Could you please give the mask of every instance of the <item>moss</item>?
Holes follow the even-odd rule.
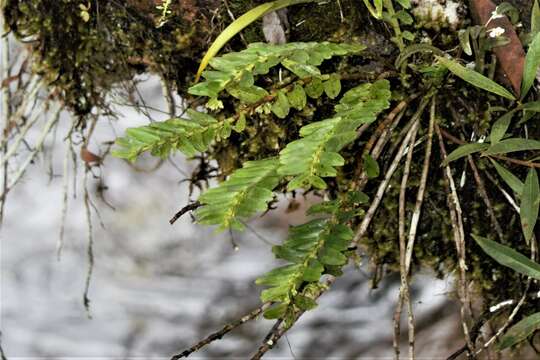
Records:
[[[160,74],[168,81],[182,89],[190,81],[198,59],[206,44],[209,28],[204,14],[213,10],[199,6],[193,1],[178,2],[171,8],[172,13],[164,27],[155,26],[159,15],[152,1],[133,1],[123,2],[96,0],[85,2],[70,0],[6,0],[4,10],[8,28],[22,40],[29,42],[33,50],[35,71],[43,76],[58,95],[77,115],[84,116],[96,107],[107,108],[104,98],[115,85],[131,80],[137,73],[152,72]],[[83,13],[81,3],[88,7],[86,19]]]

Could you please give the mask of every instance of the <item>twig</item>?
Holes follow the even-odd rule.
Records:
[[[83,189],[84,189],[84,204],[87,224],[88,238],[87,252],[88,262],[88,266],[83,295],[83,302],[88,318],[92,318],[90,311],[90,300],[88,295],[93,271],[94,264],[93,241],[93,229],[91,216],[90,201],[87,181],[88,177],[89,170],[87,167],[85,170]]]
[[[162,93],[165,99],[167,106],[167,111],[170,118],[174,118],[176,115],[176,105],[174,97],[168,82],[164,78],[163,76],[161,77]]]
[[[412,135],[416,130],[419,123],[419,119],[423,112],[426,105],[429,100],[429,97],[425,97],[421,102],[417,111],[411,120],[412,125],[405,137],[395,157],[385,175],[385,177],[379,186],[373,200],[362,221],[356,231],[355,236],[350,246],[357,246],[362,237],[364,236],[375,213],[378,208],[390,181],[399,164],[399,163],[404,155],[405,148],[409,142]]]
[[[187,357],[214,341],[221,339],[225,335],[231,331],[249,321],[254,319],[267,309],[271,303],[267,302],[238,319],[226,325],[220,330],[210,335],[196,344],[190,348],[172,357],[171,360],[175,360]]]
[[[41,151],[43,144],[49,132],[59,119],[59,116],[62,109],[63,108],[59,107],[57,109],[51,116],[41,132],[34,149],[28,156],[24,163],[19,167],[19,169],[7,186],[0,195],[0,202],[6,201],[5,199],[10,190],[15,186],[24,174],[27,168],[32,162],[37,154]]]
[[[406,210],[406,189],[410,171],[414,151],[408,151],[406,161],[404,167],[400,189],[399,200],[399,207],[398,214],[399,222],[398,226],[400,255],[400,278],[401,282],[398,300],[394,315],[394,332],[393,343],[395,355],[395,359],[398,360],[400,355],[400,343],[399,345],[401,322],[401,317],[403,302],[407,303],[408,310],[410,306],[410,300],[407,269],[405,260],[406,246],[405,224]],[[417,130],[411,138],[409,144],[410,149],[414,146]]]
[[[178,211],[169,221],[171,225],[175,223],[178,219],[186,213],[190,211],[194,210],[198,208],[203,205],[198,201],[197,201],[190,204],[188,204]]]
[[[449,193],[447,200],[452,225],[453,235],[456,246],[456,250],[458,255],[459,277],[459,287],[458,292],[461,304],[460,310],[462,321],[462,325],[469,353],[474,351],[474,345],[471,339],[468,325],[467,323],[472,316],[470,300],[467,285],[466,274],[467,268],[465,260],[465,239],[461,208],[455,185],[450,167],[446,162],[447,154],[445,147],[441,130],[437,124],[435,124],[435,130],[438,136],[439,145],[444,165],[445,185]]]
[[[2,115],[3,131],[2,138],[3,142],[1,151],[2,151],[4,159],[6,158],[7,148],[7,143],[10,125],[11,109],[11,90],[9,84],[2,87],[1,96],[2,94],[2,109],[3,117]],[[0,66],[1,71],[0,78],[2,82],[10,78],[10,53],[9,40],[8,36],[3,36],[0,47],[2,54]],[[3,193],[5,193],[8,185],[8,162],[6,159],[3,164],[3,175],[2,179]],[[1,201],[0,206],[0,224],[4,223],[3,222],[5,205],[5,201]],[[4,18],[0,14],[0,31],[2,31],[4,24]]]
[[[396,105],[383,121],[381,121],[367,142],[360,156],[359,163],[362,161],[364,155],[371,153],[373,159],[377,160],[392,131],[399,122],[404,110],[410,101],[414,100],[415,96],[411,96],[411,98],[402,101]],[[367,182],[368,178],[366,172],[363,171],[363,167],[358,166],[356,175],[357,179],[352,186],[358,188],[363,188]],[[370,124],[366,124],[357,131],[357,136],[360,136],[367,128]]]
[[[1,343],[2,334],[0,331],[0,360],[8,360],[6,356]]]
[[[59,237],[58,239],[56,252],[57,254],[57,260],[60,261],[64,243],[65,223],[67,215],[68,206],[69,178],[69,161],[71,155],[69,149],[66,149],[64,154],[63,167],[62,190],[62,201],[61,220]],[[71,146],[71,136],[68,139],[68,146]]]
[[[262,358],[268,351],[274,347],[282,336],[289,330],[291,326],[282,326],[282,319],[279,319],[274,325],[265,338],[262,345],[260,346],[258,350],[251,358],[251,360],[258,360]],[[323,285],[320,289],[318,294],[315,296],[315,300],[328,290],[329,288],[336,279],[334,276],[328,276]],[[304,310],[300,310],[294,314],[294,319],[293,324],[306,312]]]
[[[471,155],[467,156],[469,164],[473,172],[473,175],[479,191],[479,193],[483,200],[486,206],[488,214],[489,214],[491,222],[500,240],[503,241],[504,237],[502,229],[497,219],[492,205],[485,187],[484,182],[481,177],[478,170],[476,164]]]

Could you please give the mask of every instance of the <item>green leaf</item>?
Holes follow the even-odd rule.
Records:
[[[415,39],[415,35],[411,32],[406,30],[407,31],[403,31],[401,35],[402,35],[403,38],[407,40],[412,41]]]
[[[522,228],[527,244],[530,241],[537,221],[539,211],[540,199],[540,188],[536,169],[531,168],[528,173],[527,177],[525,181],[521,195],[520,214]]]
[[[268,320],[283,318],[288,308],[288,304],[281,303],[283,304],[278,304],[273,306],[266,310],[265,311],[263,315],[265,319],[270,319]]]
[[[231,176],[225,181],[203,193],[198,200],[204,205],[195,211],[195,217],[199,223],[206,224],[219,225],[218,229],[223,230],[231,228],[241,230],[245,227],[238,219],[252,217],[257,212],[266,210],[268,202],[273,198],[273,190],[281,179],[276,170],[279,164],[276,158],[268,159],[245,162],[242,168],[235,170]]]
[[[246,126],[246,118],[244,113],[240,113],[238,119],[235,124],[233,130],[239,133],[240,133],[244,131]]]
[[[477,152],[482,151],[488,148],[490,144],[480,143],[471,143],[463,145],[460,146],[449,154],[446,160],[446,163],[448,163]]]
[[[540,312],[530,315],[523,319],[513,326],[505,333],[497,347],[498,351],[500,351],[515,345],[525,340],[530,336],[540,329]]]
[[[477,72],[473,70],[467,68],[456,62],[456,61],[439,56],[435,56],[439,62],[455,75],[474,86],[479,88],[493,93],[511,100],[515,100],[515,97],[506,89],[492,80]]]
[[[397,1],[404,9],[408,9],[411,8],[411,4],[410,0],[397,0]]]
[[[130,161],[135,161],[138,156],[145,152],[149,151],[152,155],[164,158],[168,156],[174,151],[180,151],[190,157],[206,150],[219,134],[221,134],[223,128],[230,125],[228,120],[219,122],[209,115],[189,109],[187,112],[191,119],[172,119],[161,122],[156,122],[140,127],[127,129],[124,137],[118,138],[116,142],[117,148],[113,150],[113,155],[117,157],[124,158]]]
[[[284,119],[289,113],[290,109],[290,105],[289,100],[287,96],[284,92],[285,91],[280,90],[277,94],[277,99],[272,106],[271,111],[279,118]]]
[[[311,298],[307,297],[308,296],[298,295],[300,296],[296,296],[294,300],[296,305],[301,309],[305,311],[308,311],[313,309],[317,307],[317,305],[316,301]]]
[[[530,260],[530,259],[509,247],[480,236],[472,234],[472,235],[475,240],[486,253],[501,265],[511,268],[517,272],[531,277],[536,279],[540,279],[540,265]]]
[[[365,170],[368,177],[369,178],[375,178],[379,176],[380,170],[379,166],[376,160],[375,160],[367,153],[365,153],[363,157],[363,162],[364,170]]]
[[[324,273],[337,273],[346,262],[347,258],[343,253],[348,247],[354,236],[353,231],[347,226],[341,223],[342,215],[344,206],[352,206],[346,197],[340,200],[327,201],[313,206],[307,212],[311,214],[324,214],[328,218],[318,218],[301,225],[291,227],[287,238],[282,245],[274,246],[272,251],[278,259],[286,260],[289,264],[272,270],[259,278],[255,283],[268,286],[261,294],[261,301],[274,301],[288,306],[292,303],[303,310],[309,310],[317,306],[314,295],[320,287],[319,282]],[[278,318],[284,311],[276,311]],[[344,218],[343,222],[347,223],[351,218]]]
[[[508,170],[492,159],[490,159],[499,175],[513,191],[517,194],[521,195],[523,188],[523,182],[517,177]]]
[[[305,87],[305,91],[308,96],[315,99],[319,98],[323,93],[324,91],[324,86],[321,79],[319,78],[313,78]]]
[[[229,40],[250,24],[270,12],[289,6],[302,3],[311,2],[315,0],[279,0],[262,4],[250,10],[235,20],[223,30],[212,44],[203,58],[198,69],[195,82],[197,82],[210,61]]]
[[[365,47],[360,45],[342,44],[336,44],[328,42],[298,42],[277,45],[262,43],[250,43],[248,48],[238,52],[228,53],[219,57],[212,58],[209,64],[213,70],[206,70],[202,74],[206,81],[194,85],[187,90],[190,94],[198,96],[207,96],[212,99],[206,105],[210,108],[221,108],[223,104],[219,104],[217,98],[222,91],[226,90],[230,94],[244,102],[253,103],[261,100],[267,95],[267,91],[255,85],[255,75],[267,74],[272,67],[283,64],[301,78],[320,77],[320,71],[316,66],[320,65],[323,60],[332,58],[334,56],[344,56],[362,51]]]
[[[528,139],[520,138],[511,138],[499,142],[490,146],[483,154],[488,155],[500,154],[519,151],[534,150],[540,150],[540,141]]]
[[[336,106],[336,117],[316,122],[303,126],[300,130],[300,139],[290,142],[280,153],[280,161],[279,174],[286,176],[295,176],[288,184],[288,190],[314,187],[320,189],[326,188],[326,184],[321,177],[332,177],[337,175],[337,167],[344,165],[344,158],[338,153],[342,148],[353,141],[356,137],[356,130],[361,124],[374,121],[379,113],[389,107],[389,99],[391,94],[389,90],[389,84],[387,80],[381,80],[373,84],[363,84],[348,91]]]
[[[534,37],[530,45],[526,55],[525,60],[523,76],[521,90],[521,98],[524,98],[532,86],[536,77],[537,71],[540,64],[540,33],[537,33]]]
[[[509,126],[513,116],[516,110],[513,110],[508,112],[502,116],[498,119],[496,121],[492,126],[490,136],[490,140],[491,144],[495,144],[499,142],[504,136]]]
[[[320,70],[316,67],[312,65],[299,62],[289,59],[285,59],[280,63],[286,68],[297,76],[302,79],[312,77],[317,77],[321,76]]]
[[[540,33],[540,7],[538,1],[539,0],[535,0],[533,4],[533,7],[531,13],[531,34],[534,36],[539,33]]]
[[[414,19],[413,18],[408,12],[404,10],[401,10],[397,12],[396,15],[400,22],[401,23],[405,25],[410,25],[414,23]]]
[[[289,102],[291,106],[298,110],[301,110],[306,106],[307,100],[306,94],[302,86],[298,84],[295,84],[295,85],[292,91],[291,91],[287,94]]]
[[[328,80],[323,83],[324,89],[324,91],[329,98],[333,99],[337,97],[341,91],[341,83],[339,75],[333,74],[332,74]]]
[[[472,50],[470,42],[470,30],[468,27],[467,29],[463,29],[458,31],[458,36],[460,44],[465,53],[470,56],[472,55]]]

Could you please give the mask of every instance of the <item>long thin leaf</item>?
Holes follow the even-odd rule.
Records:
[[[539,210],[539,204],[540,188],[536,169],[531,168],[527,176],[521,195],[520,214],[522,228],[527,244],[529,242],[533,234],[534,228],[537,221]]]
[[[540,279],[540,264],[534,262],[525,256],[509,247],[480,236],[472,234],[474,239],[487,254],[500,264],[510,268],[517,272],[531,277],[536,279]]]
[[[501,340],[497,347],[499,351],[515,345],[525,340],[536,331],[540,329],[540,311],[527,317],[523,319],[515,325],[508,330]]]
[[[490,136],[490,140],[491,144],[498,143],[504,136],[509,126],[513,116],[515,112],[514,110],[508,112],[502,116],[498,119],[496,121],[492,126]]]
[[[535,0],[533,4],[533,6],[531,14],[531,32],[533,36],[540,32],[540,7],[538,1],[539,0]]]
[[[505,153],[520,151],[533,150],[540,150],[540,141],[536,140],[520,138],[510,138],[512,139],[507,139],[494,144],[487,149],[484,154],[487,155],[491,155]]]
[[[268,13],[282,8],[301,3],[313,2],[317,0],[277,0],[277,1],[265,3],[258,6],[245,13],[230,24],[223,30],[212,44],[203,58],[198,69],[195,81],[196,83],[198,81],[202,73],[207,66],[209,62],[229,40],[250,24]]]
[[[523,182],[517,177],[493,159],[490,159],[499,175],[513,191],[517,194],[522,194],[523,186]]]
[[[487,149],[489,146],[489,144],[483,143],[470,143],[461,146],[456,149],[449,154],[446,160],[447,163],[451,162],[468,155]]]
[[[536,77],[537,70],[540,64],[540,33],[537,33],[534,37],[530,45],[525,58],[524,70],[522,83],[521,90],[521,98],[524,98],[527,93],[530,89],[533,84]]]
[[[492,80],[477,72],[473,70],[467,68],[456,62],[456,61],[439,56],[435,56],[441,64],[445,66],[450,71],[455,75],[474,86],[493,93],[511,100],[515,100],[515,97],[505,88]]]

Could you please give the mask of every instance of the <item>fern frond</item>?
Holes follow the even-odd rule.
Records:
[[[125,137],[118,138],[116,142],[119,147],[113,151],[113,155],[120,158],[124,158],[130,161],[135,161],[138,156],[143,153],[149,151],[152,155],[164,158],[174,151],[179,150],[189,157],[196,155],[197,153],[206,151],[210,145],[217,137],[224,138],[228,137],[231,131],[233,119],[228,119],[224,121],[218,121],[211,116],[207,114],[195,111],[191,109],[187,112],[191,119],[184,119],[176,118],[139,127],[127,129]]]
[[[188,93],[199,96],[205,96],[216,99],[221,91],[225,90],[231,95],[247,103],[255,103],[269,94],[266,90],[254,84],[254,75],[267,74],[271,68],[280,64],[300,78],[314,77],[320,77],[321,73],[317,67],[325,60],[337,56],[342,56],[357,53],[363,50],[365,46],[350,44],[337,44],[326,42],[300,42],[277,45],[260,43],[250,44],[247,49],[239,52],[229,53],[222,56],[213,58],[209,63],[214,70],[206,70],[202,75],[206,80],[191,87]]]
[[[208,190],[200,196],[198,200],[204,205],[194,213],[198,222],[203,224],[218,225],[220,230],[231,228],[239,230],[243,230],[244,226],[239,220],[239,218],[247,218],[260,211],[266,210],[268,202],[273,198],[273,194],[272,190],[277,186],[281,177],[277,173],[278,161],[277,157],[268,159],[246,162],[242,168],[238,169],[225,181],[218,186]]]
[[[290,228],[288,238],[282,245],[274,246],[272,250],[277,258],[285,260],[290,264],[275,269],[267,273],[256,280],[256,284],[269,286],[261,294],[261,299],[264,303],[268,301],[277,303],[264,314],[266,318],[287,318],[286,313],[291,310],[291,306],[304,310],[308,310],[316,306],[315,300],[309,296],[309,292],[315,287],[320,286],[319,280],[323,274],[328,273],[339,275],[341,271],[340,269],[347,261],[346,251],[353,238],[353,231],[345,224],[355,215],[345,210],[344,201],[329,201],[313,206],[308,213],[325,213],[331,217],[316,219],[301,225]],[[356,201],[364,202],[367,198],[364,196],[356,197]]]
[[[337,167],[344,165],[344,158],[338,153],[342,148],[352,142],[356,137],[356,129],[362,124],[373,122],[379,113],[389,107],[390,92],[388,80],[381,80],[371,84],[363,84],[348,91],[342,98],[335,108],[336,114],[334,118],[324,120],[307,125],[300,129],[301,138],[290,143],[280,152],[280,162],[279,173],[286,176],[296,176],[288,183],[288,189],[292,190],[303,187],[308,188],[312,186],[321,189],[326,188],[326,184],[322,177],[337,176]]]

